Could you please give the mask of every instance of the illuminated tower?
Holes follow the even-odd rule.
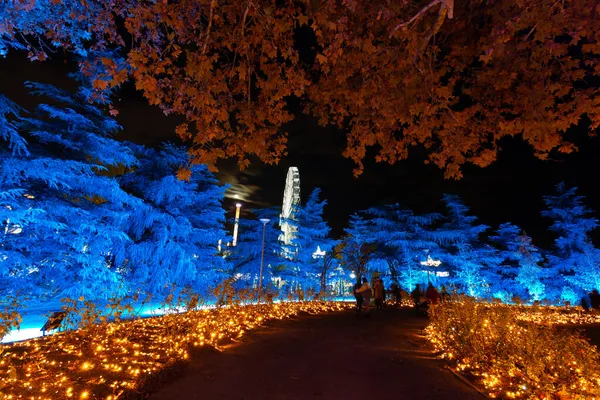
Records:
[[[236,246],[237,242],[238,229],[240,213],[241,205],[241,203],[237,203],[236,206],[235,221],[234,225],[233,238],[232,246]]]

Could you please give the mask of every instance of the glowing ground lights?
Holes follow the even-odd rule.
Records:
[[[217,309],[194,311],[183,314],[171,314],[161,317],[98,325],[89,329],[66,332],[0,347],[0,398],[13,399],[84,399],[88,398],[114,400],[122,396],[125,392],[139,388],[141,383],[153,374],[189,357],[189,352],[192,347],[209,346],[217,348],[226,340],[238,338],[247,331],[261,325],[268,320],[288,318],[302,312],[314,314],[340,310],[350,307],[351,303],[327,302],[296,302],[292,303],[266,304],[247,306],[234,306]]]
[[[429,340],[452,367],[481,385],[490,397],[536,399],[591,399],[600,397],[600,355],[597,348],[576,332],[556,328],[557,325],[597,321],[598,314],[584,312],[577,308],[535,306],[531,307],[488,304],[464,297],[434,307],[431,311],[431,323],[426,330]]]

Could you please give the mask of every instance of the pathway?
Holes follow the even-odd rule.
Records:
[[[483,399],[482,395],[463,383],[443,367],[443,362],[434,357],[420,331],[428,323],[425,318],[414,317],[411,310],[386,309],[382,312],[374,312],[371,318],[365,318],[348,311],[312,316],[305,315],[294,319],[274,322],[269,326],[250,332],[221,352],[206,350],[192,356],[187,367],[150,397],[155,400],[189,399],[264,400],[321,399],[452,399]]]

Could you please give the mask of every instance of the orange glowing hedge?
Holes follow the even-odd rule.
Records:
[[[431,323],[427,328],[427,335],[443,358],[447,359],[455,370],[466,375],[484,387],[490,397],[537,399],[590,399],[600,397],[600,355],[596,346],[590,344],[587,339],[573,330],[559,329],[557,325],[573,322],[595,321],[594,313],[587,319],[582,317],[583,313],[579,309],[536,306],[530,307],[486,304],[471,298],[459,297],[431,309]]]
[[[270,320],[289,318],[303,312],[315,314],[346,309],[346,303],[317,301],[239,306],[196,311],[153,318],[96,325],[89,328],[66,332],[0,347],[0,399],[55,399],[72,398],[117,399],[127,392],[139,388],[140,384],[151,375],[172,365],[176,362],[188,358],[190,349],[197,346],[210,346],[218,348],[223,342],[240,337],[247,331],[261,325]]]

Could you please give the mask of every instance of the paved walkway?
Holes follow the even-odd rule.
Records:
[[[411,310],[386,309],[382,312],[374,312],[371,318],[365,318],[348,311],[312,316],[305,315],[294,319],[274,322],[269,326],[247,333],[240,341],[229,346],[222,352],[206,350],[192,357],[189,366],[178,376],[167,382],[151,398],[157,400],[187,399],[276,400],[307,399],[375,399],[379,400],[392,399],[480,399],[484,397],[443,368],[443,362],[435,358],[420,333],[427,322],[425,318],[414,317]]]

